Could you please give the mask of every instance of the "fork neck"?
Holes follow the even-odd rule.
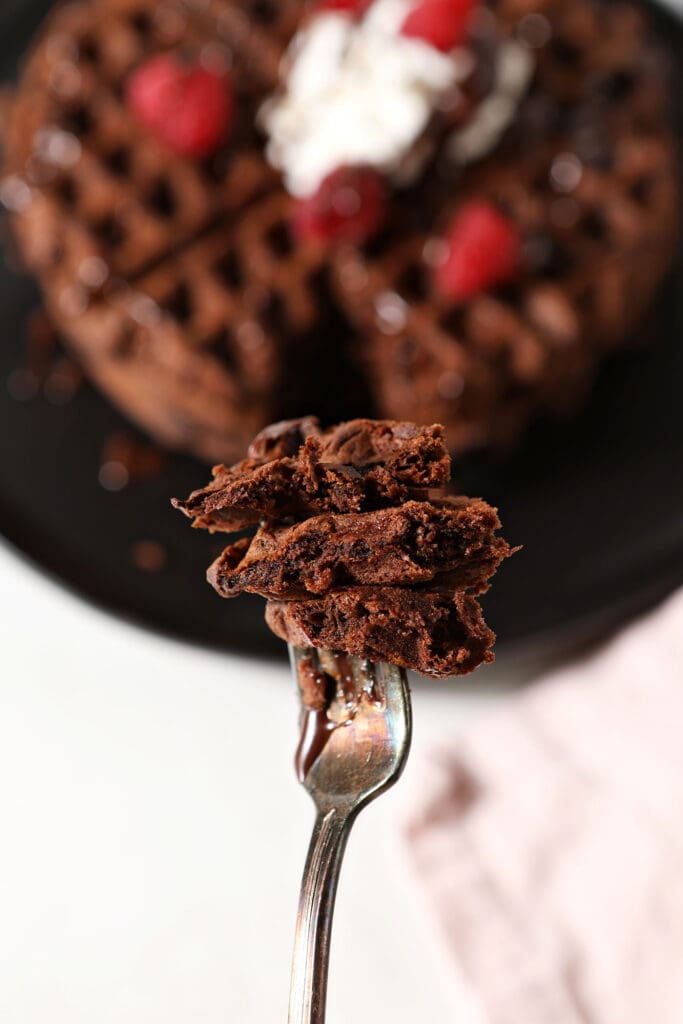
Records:
[[[341,864],[348,837],[355,815],[351,809],[319,809],[306,861],[298,911],[292,969],[288,1024],[324,1024],[325,1014],[332,920]]]

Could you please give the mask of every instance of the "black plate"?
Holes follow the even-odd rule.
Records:
[[[605,629],[683,582],[683,252],[649,324],[649,345],[619,353],[604,369],[585,411],[571,423],[537,423],[519,454],[505,460],[470,459],[459,468],[459,481],[469,493],[482,494],[500,507],[509,539],[525,547],[502,571],[486,603],[488,616],[504,648],[548,634]],[[219,600],[203,581],[205,567],[221,546],[221,540],[190,532],[187,522],[169,507],[169,495],[183,495],[206,480],[207,468],[188,458],[172,457],[164,473],[113,494],[97,483],[104,439],[125,424],[100,396],[86,386],[66,406],[54,406],[43,395],[22,403],[11,397],[5,382],[23,362],[26,321],[39,302],[33,283],[3,267],[0,271],[1,346],[0,350],[0,530],[25,554],[90,600],[157,630],[233,651],[269,654],[282,648],[264,626],[260,599]],[[3,0],[0,15],[0,73],[7,79],[15,73],[17,58],[49,4],[44,0]],[[158,541],[168,553],[166,565],[158,572],[141,571],[132,558],[132,545],[146,539]],[[683,37],[680,22],[660,13],[663,34],[680,55]]]

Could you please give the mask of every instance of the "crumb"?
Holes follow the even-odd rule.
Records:
[[[150,573],[155,573],[160,571],[167,565],[168,555],[166,548],[160,542],[149,540],[142,540],[135,543],[132,547],[131,553],[133,562],[136,567],[142,571]]]

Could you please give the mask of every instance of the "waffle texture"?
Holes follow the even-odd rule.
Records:
[[[373,411],[397,419],[444,423],[451,450],[511,444],[531,417],[573,409],[582,399],[605,353],[623,341],[647,310],[672,259],[678,232],[678,170],[668,110],[669,89],[659,50],[648,42],[644,16],[629,4],[582,0],[500,0],[488,31],[526,41],[536,56],[536,78],[495,153],[464,171],[450,164],[445,146],[413,188],[394,197],[385,231],[365,246],[302,244],[290,234],[291,201],[267,160],[257,112],[278,84],[283,57],[304,13],[294,0],[74,0],[57,8],[33,49],[6,119],[4,173],[1,190],[24,261],[41,281],[49,312],[95,382],[131,417],[166,444],[215,461],[234,461],[262,425],[311,407],[328,419]],[[235,96],[236,119],[226,144],[209,158],[193,159],[173,154],[135,119],[125,100],[126,84],[139,65],[162,52],[229,70]],[[471,199],[491,201],[517,225],[524,240],[524,272],[517,281],[455,303],[434,290],[429,252],[459,209]],[[466,85],[473,102],[486,93],[486,83],[476,79]]]
[[[328,648],[442,677],[463,674],[492,659],[493,634],[484,621],[476,596],[488,590],[491,577],[512,551],[498,532],[501,525],[495,510],[479,499],[435,497],[429,491],[449,481],[450,465],[440,425],[425,427],[390,421],[354,420],[322,432],[314,417],[274,425],[252,443],[247,459],[229,468],[217,467],[209,486],[174,504],[200,528],[232,532],[260,522],[256,533],[230,544],[208,570],[208,580],[222,597],[231,598],[248,591],[267,598],[266,620],[276,634],[295,646]]]

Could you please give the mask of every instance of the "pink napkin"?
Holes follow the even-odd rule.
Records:
[[[502,711],[474,726],[469,739],[431,758],[424,781],[425,800],[408,827],[409,859],[427,895],[448,951],[471,982],[489,1024],[683,1024],[683,594],[682,590],[653,614],[628,629],[595,656],[566,668],[516,698]]]

